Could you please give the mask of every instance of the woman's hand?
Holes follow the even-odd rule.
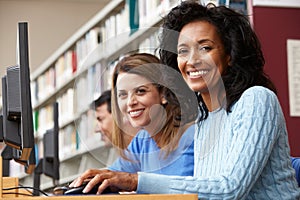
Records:
[[[135,191],[137,188],[138,179],[138,175],[136,174],[132,174],[124,172],[119,172],[103,169],[104,170],[94,169],[89,169],[76,179],[70,184],[70,187],[76,187],[80,186],[83,182],[89,180],[89,182],[86,186],[83,191],[85,193],[89,192],[93,187],[99,183],[103,183],[99,186],[97,194],[101,194],[105,189],[109,187],[111,191],[115,192],[122,191]]]

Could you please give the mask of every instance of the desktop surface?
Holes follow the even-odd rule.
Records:
[[[43,196],[29,197],[25,197],[21,195],[18,197],[10,198],[12,197],[6,198],[1,198],[4,200],[18,200],[22,199],[31,200],[43,200],[47,199],[56,200],[68,200],[66,199],[73,200],[163,200],[196,200],[198,199],[197,194],[133,194],[115,195],[108,194],[104,195],[85,195],[65,196]]]

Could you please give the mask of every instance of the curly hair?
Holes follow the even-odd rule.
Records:
[[[205,21],[215,26],[218,33],[224,46],[226,54],[230,55],[231,59],[230,63],[222,75],[222,79],[225,87],[227,104],[226,109],[229,113],[232,106],[241,96],[244,91],[250,87],[257,85],[268,88],[276,93],[276,89],[273,83],[265,73],[263,69],[265,62],[260,42],[256,34],[253,30],[247,16],[246,16],[224,6],[205,6],[193,1],[183,1],[179,6],[175,7],[163,18],[162,31],[160,37],[160,42],[159,53],[162,63],[179,71],[177,60],[177,46],[179,34],[181,30],[185,25],[195,21]],[[203,101],[201,96],[198,96],[200,108],[202,114],[200,120],[206,119],[208,115],[208,111]]]

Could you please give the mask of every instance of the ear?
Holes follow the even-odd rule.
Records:
[[[227,66],[231,66],[232,62],[231,64],[231,56],[229,55],[228,54],[226,58]]]

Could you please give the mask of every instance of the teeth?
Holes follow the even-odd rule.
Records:
[[[204,75],[208,73],[208,70],[199,70],[201,71],[197,71],[189,72],[190,76],[197,76]]]
[[[133,117],[140,115],[142,112],[142,110],[137,110],[139,111],[133,111],[129,112],[130,116]]]

